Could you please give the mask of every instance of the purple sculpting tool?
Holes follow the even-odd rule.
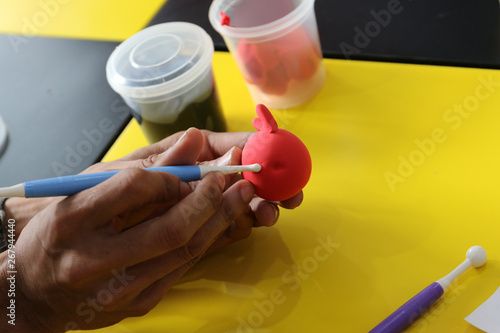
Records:
[[[404,304],[378,325],[369,332],[372,333],[396,333],[401,332],[413,322],[427,309],[439,299],[444,292],[456,278],[472,266],[479,267],[483,265],[486,261],[487,256],[485,250],[479,246],[473,246],[466,252],[466,260],[450,273],[427,287]]]

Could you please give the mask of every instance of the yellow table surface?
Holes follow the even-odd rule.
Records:
[[[325,60],[327,78],[325,86],[315,98],[299,107],[282,111],[272,110],[279,125],[300,137],[309,148],[313,162],[313,173],[302,205],[294,211],[283,211],[277,227],[257,230],[246,240],[232,245],[205,259],[186,274],[157,307],[144,317],[127,319],[116,325],[97,332],[366,332],[427,285],[447,274],[465,259],[465,253],[470,246],[483,245],[490,258],[482,269],[470,269],[455,282],[437,304],[412,326],[409,332],[481,332],[463,320],[500,286],[500,196],[499,155],[500,131],[500,73],[490,70],[338,60]],[[124,39],[145,24],[163,1],[123,1],[68,1],[53,27],[48,25],[40,34],[103,39]],[[230,131],[252,130],[251,121],[255,116],[254,105],[230,53],[215,53],[214,66],[217,86]],[[147,143],[134,119],[104,159],[120,157]],[[114,18],[108,23],[105,13],[115,13],[115,6],[132,11],[126,22]],[[5,15],[2,7],[18,7],[15,14],[22,18],[29,8],[0,1],[0,12]],[[0,31],[19,32],[18,25],[1,22]],[[31,10],[38,8],[38,1],[26,1],[32,3]],[[88,22],[96,16],[97,28]]]

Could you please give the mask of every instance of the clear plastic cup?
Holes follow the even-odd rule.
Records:
[[[106,69],[108,82],[115,91],[120,94],[132,110],[149,142],[156,142],[173,133],[192,127],[207,129],[214,131],[225,131],[226,127],[213,78],[212,63],[214,48],[212,39],[200,26],[184,22],[170,22],[149,27],[132,36],[117,47],[108,60]]]
[[[325,72],[322,60],[322,55],[314,8],[314,0],[213,0],[209,12],[209,19],[213,27],[221,34],[244,77],[249,90],[255,102],[264,104],[271,108],[281,109],[295,106],[308,100],[318,93],[325,81]],[[223,24],[222,19],[225,14],[230,18],[230,25]]]

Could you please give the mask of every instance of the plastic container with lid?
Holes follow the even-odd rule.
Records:
[[[170,22],[149,27],[135,34],[119,45],[108,59],[106,71],[109,84],[116,92],[120,94],[133,111],[134,115],[141,124],[143,131],[150,142],[155,142],[178,131],[193,127],[203,128],[215,131],[222,131],[226,129],[219,102],[212,72],[213,42],[208,34],[199,26],[185,22]]]
[[[314,8],[314,0],[213,0],[209,10],[209,20],[216,31],[220,33],[234,58],[246,82],[248,88],[255,102],[264,104],[268,107],[282,109],[296,106],[310,99],[318,93],[324,84],[326,75],[322,60],[322,55]]]

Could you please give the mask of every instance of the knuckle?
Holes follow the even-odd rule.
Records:
[[[203,253],[201,253],[197,255],[184,263],[183,267],[186,269],[190,269],[191,268],[196,264],[202,259]]]
[[[153,153],[145,159],[144,158],[141,162],[141,166],[145,168],[152,167],[155,165],[155,161],[157,160],[159,154]]]
[[[50,249],[65,246],[75,233],[76,227],[71,223],[67,222],[76,220],[82,216],[85,216],[86,205],[81,205],[77,206],[73,205],[69,206],[67,202],[59,202],[48,209],[44,210],[41,214],[45,215],[43,219],[52,221],[46,227],[46,236],[43,240],[48,243],[46,248]]]
[[[158,203],[169,201],[172,196],[179,192],[179,184],[176,177],[170,177],[165,174],[149,171],[139,168],[125,169],[120,173],[123,173],[121,181],[121,185],[122,191],[129,193],[136,196],[139,195],[145,200]]]
[[[234,231],[230,234],[230,238],[234,241],[242,240],[247,238],[251,235],[252,231],[252,228],[240,228]]]
[[[248,238],[251,234],[253,229],[249,228],[247,229],[242,230],[238,236],[240,237],[238,238],[236,239],[239,240],[240,240]]]
[[[237,209],[239,207],[234,207],[233,205],[229,205],[227,204],[223,206],[223,212],[222,216],[225,221],[225,222],[230,223],[236,219],[241,212]]]
[[[213,183],[211,183],[203,189],[202,195],[202,199],[204,203],[210,212],[212,213],[216,212],[219,208],[222,202],[222,189],[217,185]]]
[[[121,177],[120,179],[120,183],[124,191],[129,191],[133,193],[143,191],[148,187],[146,186],[149,182],[149,175],[148,171],[143,170],[139,168],[132,168],[123,170],[119,173]]]
[[[201,259],[202,251],[202,247],[192,242],[188,242],[185,246],[182,247],[177,250],[177,256],[179,260],[183,263],[191,264],[193,265]]]
[[[214,133],[214,132],[211,131],[206,129],[200,129],[198,130],[202,133],[203,137],[205,137]]]
[[[186,227],[183,223],[171,223],[168,227],[163,229],[159,232],[157,234],[159,238],[158,243],[162,245],[165,248],[177,248],[181,247],[187,243],[190,239],[191,235]]]
[[[143,240],[137,237],[122,237],[114,247],[116,251],[119,251],[123,253],[132,253],[133,249],[137,249],[142,247],[143,245]]]
[[[89,266],[81,263],[80,259],[70,255],[71,256],[66,256],[59,266],[56,272],[55,280],[58,285],[63,289],[69,290],[74,289],[80,288],[85,282],[88,276],[92,276],[92,272],[89,272]]]
[[[156,201],[157,197],[161,200],[164,196],[164,186],[161,186],[161,182],[159,182],[156,174],[152,172],[138,168],[131,169],[127,169],[120,172],[121,173],[120,186],[121,192],[132,196],[136,199],[147,201]]]
[[[236,202],[228,200],[222,203],[220,210],[219,218],[221,219],[224,224],[228,226],[242,216],[248,207],[244,202]]]

